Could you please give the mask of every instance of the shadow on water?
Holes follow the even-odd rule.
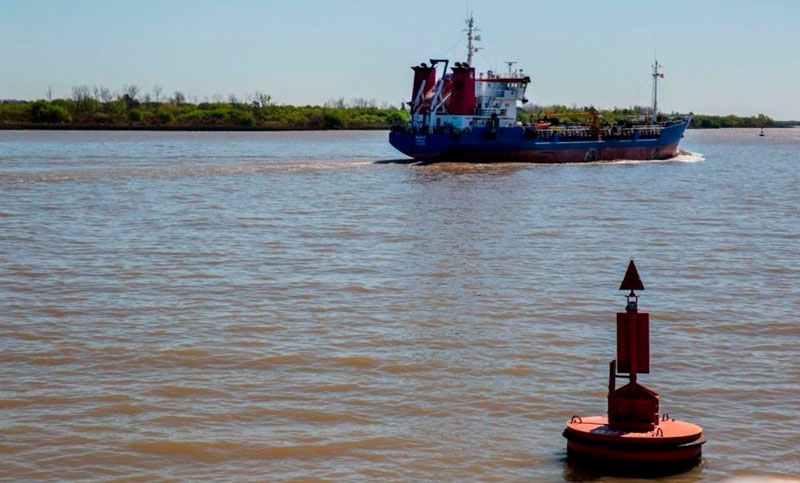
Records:
[[[469,167],[481,169],[500,166],[507,167],[560,166],[608,166],[632,164],[683,162],[690,163],[706,160],[704,154],[681,149],[678,155],[674,157],[666,159],[637,160],[627,159],[623,159],[603,160],[591,162],[547,163],[507,162],[503,161],[491,162],[453,161],[447,161],[421,160],[408,158],[377,160],[372,164],[386,164],[445,167],[451,166],[460,167]]]
[[[701,458],[677,464],[662,465],[610,462],[606,460],[571,456],[564,452],[557,455],[557,459],[563,466],[563,480],[570,482],[587,482],[598,481],[607,477],[640,478],[653,479],[671,477],[669,481],[696,481],[705,465],[704,460]]]
[[[423,160],[404,158],[402,159],[385,159],[373,161],[373,164],[385,165],[387,164],[406,165],[425,166],[448,167],[470,167],[482,169],[497,167],[516,167],[533,166],[537,163],[515,162],[505,162],[501,161],[493,162],[450,161]],[[545,163],[538,163],[539,164],[547,164]]]
[[[387,164],[406,165],[421,164],[421,161],[414,159],[405,158],[401,159],[394,159],[378,160],[373,162],[373,164]]]

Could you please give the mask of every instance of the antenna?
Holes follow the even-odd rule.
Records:
[[[474,33],[481,30],[474,27],[474,19],[472,13],[471,12],[469,16],[466,20],[467,28],[463,31],[467,32],[468,41],[467,48],[468,48],[467,63],[472,68],[472,58],[474,53],[478,52],[482,48],[473,46],[473,41],[480,41],[480,36],[475,36]]]
[[[505,61],[505,65],[506,63],[508,67],[508,74],[511,75],[512,75],[513,71],[512,73],[513,65],[519,62],[515,61]]]
[[[656,59],[653,65],[653,71],[652,75],[653,79],[653,87],[652,110],[653,122],[656,122],[657,118],[658,109],[657,102],[657,85],[659,77],[663,78],[663,73],[658,70],[663,67]]]

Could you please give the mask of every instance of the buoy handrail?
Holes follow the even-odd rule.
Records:
[[[574,423],[577,422],[577,423],[582,424],[582,420],[580,416],[578,415],[573,415],[571,419],[570,418],[570,423]]]

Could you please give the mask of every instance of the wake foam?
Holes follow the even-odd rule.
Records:
[[[314,161],[302,161],[282,163],[216,165],[207,165],[176,167],[145,167],[111,168],[105,167],[33,172],[17,171],[0,171],[0,184],[6,182],[14,184],[40,182],[54,183],[98,179],[107,179],[152,178],[200,176],[235,175],[251,173],[296,173],[343,169],[356,169],[371,165],[374,161],[363,161],[322,162]]]
[[[707,158],[701,153],[697,153],[686,150],[680,149],[679,154],[671,158],[665,159],[639,160],[627,159],[603,160],[585,163],[568,163],[571,164],[602,165],[610,165],[621,164],[619,165],[632,164],[659,163],[669,163],[676,162],[691,163],[703,161]]]
[[[676,161],[680,162],[691,163],[703,161],[706,159],[703,154],[681,149],[679,154],[673,158],[665,161]]]

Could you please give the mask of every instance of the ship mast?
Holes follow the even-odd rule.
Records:
[[[506,61],[505,63],[507,64],[508,68],[508,76],[511,77],[514,75],[513,70],[513,65],[518,63],[515,61]]]
[[[656,59],[653,65],[653,71],[652,75],[653,79],[652,109],[653,123],[657,120],[658,107],[657,104],[657,85],[659,77],[663,77],[663,73],[659,72],[659,70],[662,66]]]
[[[475,53],[481,48],[473,46],[473,41],[480,40],[480,36],[474,36],[474,32],[481,30],[474,27],[474,19],[472,13],[466,20],[467,28],[463,31],[467,32],[468,41],[467,48],[468,46],[467,65],[472,66],[472,61],[473,53]]]

